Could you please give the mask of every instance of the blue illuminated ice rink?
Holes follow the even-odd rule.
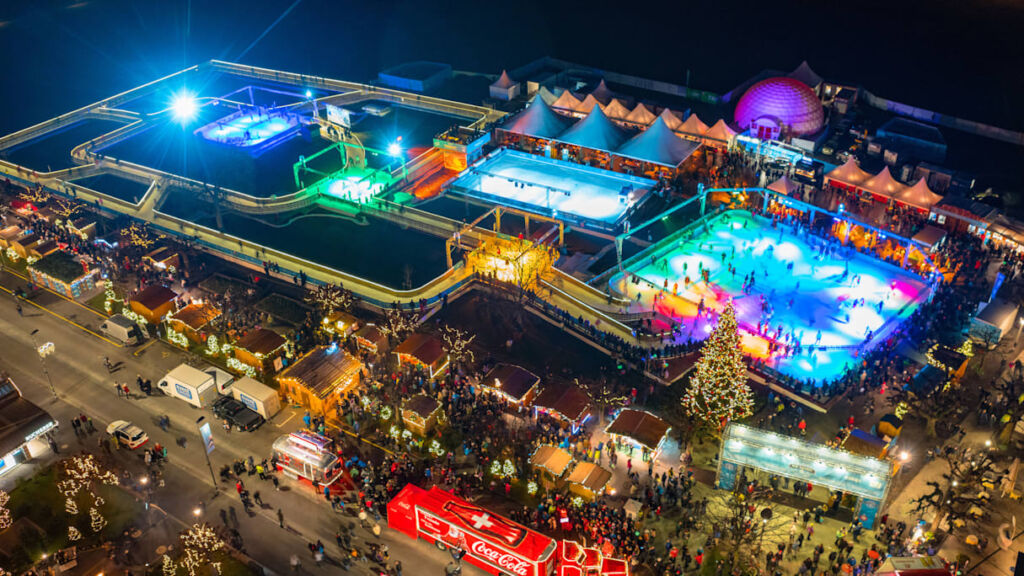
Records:
[[[641,203],[656,182],[652,180],[578,164],[543,157],[513,150],[501,150],[466,170],[451,186],[455,191],[496,203],[511,206],[546,215],[597,223],[605,227],[613,227],[621,223],[635,207]]]
[[[297,130],[301,122],[301,117],[295,114],[256,108],[247,108],[233,113],[201,127],[194,132],[208,141],[244,148],[260,148],[271,145],[275,141],[283,138]]]

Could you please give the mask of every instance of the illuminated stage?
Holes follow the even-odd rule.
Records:
[[[232,146],[250,151],[253,155],[257,155],[295,135],[300,130],[303,118],[298,114],[270,110],[263,108],[244,108],[194,130],[195,134],[210,142]]]
[[[805,233],[795,236],[792,227],[772,228],[768,220],[742,212],[732,212],[710,219],[708,229],[699,227],[685,240],[672,239],[651,254],[626,269],[641,280],[635,284],[617,275],[611,285],[636,303],[639,292],[643,309],[650,310],[654,295],[659,295],[654,307],[659,313],[681,325],[676,341],[705,339],[719,309],[731,298],[736,308],[746,352],[765,361],[783,374],[818,383],[836,378],[848,369],[864,351],[875,346],[930,296],[930,288],[922,279],[897,267]],[[769,343],[774,343],[775,351],[769,351]],[[707,282],[700,280],[706,270]],[[703,300],[704,313],[699,312]]]
[[[466,170],[452,185],[452,191],[492,202],[562,219],[581,222],[607,229],[616,229],[643,200],[656,183],[652,180],[511,150],[501,150]]]

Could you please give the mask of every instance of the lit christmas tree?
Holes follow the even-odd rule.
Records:
[[[11,513],[6,507],[10,497],[7,492],[0,490],[0,530],[3,530],[11,526],[12,522]]]
[[[702,354],[688,388],[682,399],[682,404],[687,413],[700,423],[717,431],[722,429],[728,421],[746,417],[752,413],[753,399],[751,391],[746,382],[746,366],[743,359],[734,307],[729,303],[721,313],[717,325],[702,349]]]

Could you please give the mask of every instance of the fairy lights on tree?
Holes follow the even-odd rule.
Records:
[[[11,512],[5,507],[9,501],[10,497],[8,493],[0,489],[0,531],[1,531],[11,526],[12,523]]]
[[[90,515],[90,523],[94,532],[99,532],[107,523],[99,511],[104,502],[95,492],[95,488],[98,484],[117,485],[118,481],[117,476],[111,472],[102,470],[91,453],[70,457],[64,461],[64,479],[57,483],[58,490],[65,498],[65,510],[72,516],[77,516],[79,510],[77,500],[82,491],[87,493],[91,496]],[[81,534],[75,526],[69,526],[69,540],[75,541],[81,538]]]
[[[180,562],[190,576],[197,576],[204,565],[208,564],[212,553],[223,548],[224,544],[216,534],[214,530],[205,524],[194,524],[189,530],[182,533],[180,537],[184,552]]]
[[[107,522],[100,513],[96,507],[92,507],[90,510],[90,525],[94,533],[95,532],[100,532],[107,524]]]
[[[160,237],[152,234],[146,226],[138,223],[132,223],[130,226],[122,231],[122,235],[130,246],[145,248],[151,247]]]
[[[402,340],[416,328],[417,323],[413,315],[399,310],[390,309],[386,311],[385,321],[381,328],[382,332],[393,341],[398,341]]]
[[[48,205],[49,208],[58,216],[65,220],[69,220],[73,216],[84,210],[84,206],[81,204],[62,197],[53,197]]]
[[[461,330],[447,325],[443,327],[441,336],[444,350],[448,354],[450,362],[454,366],[459,366],[466,362],[474,362],[474,355],[470,347],[477,335],[470,336],[467,331]]]
[[[164,576],[176,576],[177,571],[177,567],[173,560],[166,554],[164,553],[162,563],[162,572]]]
[[[69,541],[74,542],[80,540],[82,537],[81,532],[77,528],[73,526],[69,526],[68,531],[68,537]]]
[[[46,203],[50,196],[41,186],[40,187],[28,188],[23,189],[18,195],[18,198],[37,207],[42,204]]]
[[[716,431],[721,430],[728,421],[746,417],[752,413],[753,399],[751,391],[746,381],[746,366],[743,359],[734,307],[730,302],[720,314],[718,323],[702,350],[701,357],[695,367],[695,372],[682,399],[682,407],[700,423]]]
[[[347,311],[355,304],[355,297],[352,292],[334,284],[323,284],[315,287],[305,298],[306,302],[322,312],[325,316],[329,316],[336,311]]]

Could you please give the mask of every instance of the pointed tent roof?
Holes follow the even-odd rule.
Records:
[[[696,114],[691,114],[681,124],[676,130],[680,132],[702,136],[710,129],[704,122],[702,122]]]
[[[564,132],[571,124],[570,120],[554,112],[545,102],[539,93],[534,96],[527,107],[504,124],[503,129],[508,132],[540,138],[552,138]]]
[[[604,112],[610,119],[617,120],[626,120],[630,113],[630,110],[623,105],[618,99],[612,99],[610,103],[605,107]]]
[[[666,108],[658,115],[666,124],[670,129],[674,130],[678,130],[683,123],[670,109]]]
[[[516,84],[509,76],[506,70],[503,70],[500,76],[491,86],[507,89]]]
[[[574,111],[578,113],[588,114],[596,107],[602,107],[600,102],[591,94],[589,94],[575,107]]]
[[[894,179],[889,170],[887,165],[876,175],[870,178],[859,186],[863,189],[880,196],[884,196],[890,198],[894,198],[900,193],[904,191],[907,187]]]
[[[928,186],[925,178],[921,178],[912,186],[908,187],[896,197],[897,201],[924,209],[929,210],[944,197],[930,190]]]
[[[575,97],[569,90],[565,90],[551,105],[552,107],[571,111],[575,110],[580,104],[580,100]]]
[[[699,147],[699,143],[682,139],[670,130],[663,119],[657,118],[649,128],[635,136],[620,147],[615,153],[616,155],[673,168],[677,167]]]
[[[824,176],[831,180],[836,180],[843,183],[855,186],[859,186],[869,179],[871,175],[860,168],[851,155],[844,164],[834,169]]]
[[[737,133],[728,126],[723,119],[719,119],[712,127],[706,131],[703,137],[727,142],[732,140],[736,135]]]
[[[782,177],[767,186],[767,189],[781,194],[789,196],[800,188],[799,184],[791,180],[785,173]]]
[[[582,120],[571,127],[558,137],[556,140],[569,144],[591,149],[611,152],[618,148],[626,138],[625,133],[611,122],[600,108],[595,106],[591,112]]]
[[[812,88],[815,88],[823,82],[823,78],[811,69],[806,60],[789,74],[789,77],[797,80]]]
[[[554,104],[557,100],[559,98],[544,86],[541,86],[537,92],[537,95],[541,97],[544,102],[550,106]]]
[[[634,109],[629,113],[626,119],[629,122],[640,125],[650,125],[657,118],[649,109],[645,107],[643,103],[638,103]]]
[[[597,87],[592,91],[590,95],[594,96],[597,100],[603,104],[606,104],[610,102],[614,96],[614,94],[607,86],[604,80],[602,78]]]

